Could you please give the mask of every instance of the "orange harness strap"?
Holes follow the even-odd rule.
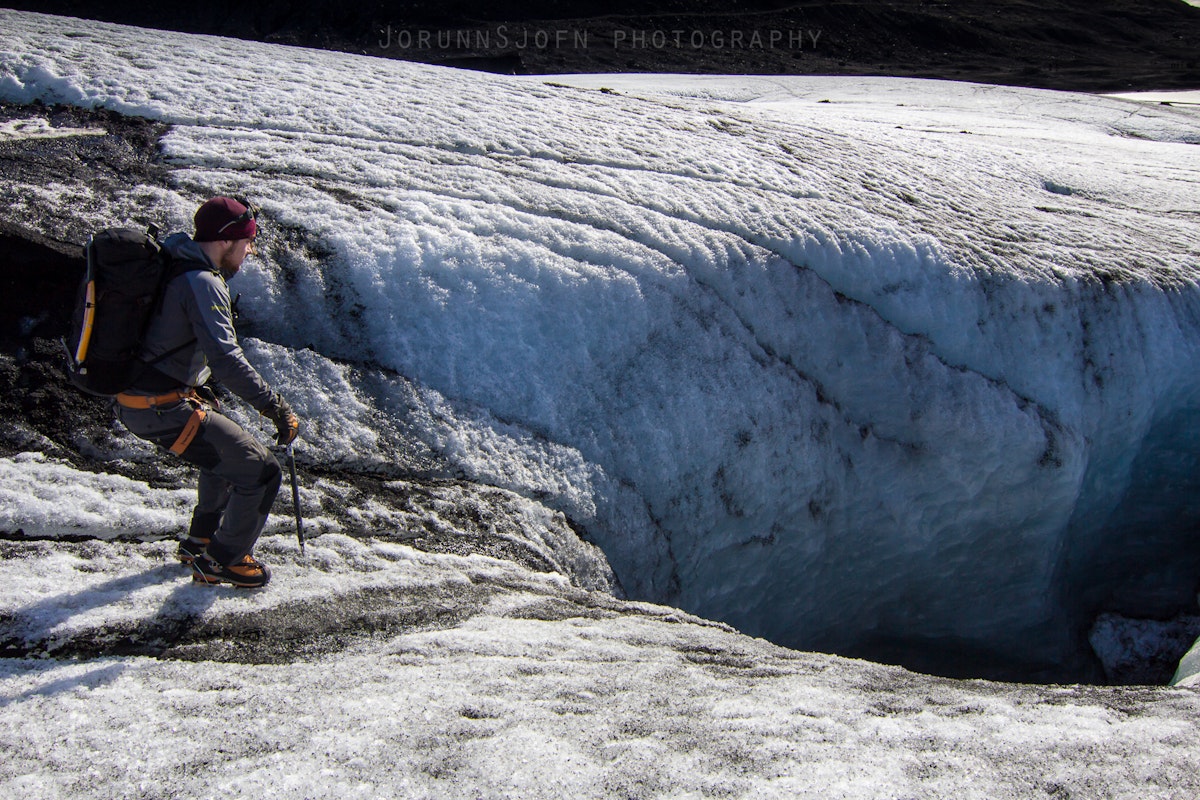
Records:
[[[174,444],[169,448],[171,452],[177,455],[181,455],[193,441],[199,430],[202,423],[206,416],[206,411],[201,408],[197,408],[191,416]]]
[[[173,405],[181,400],[195,397],[195,391],[191,389],[182,389],[157,396],[148,396],[125,393],[120,393],[116,395],[117,402],[124,407],[139,410],[156,409],[161,406]]]

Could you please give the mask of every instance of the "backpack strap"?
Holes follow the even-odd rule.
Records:
[[[219,272],[204,262],[188,259],[176,259],[165,249],[160,249],[160,257],[165,260],[164,278],[160,281],[154,303],[153,317],[163,313],[163,303],[167,286],[177,278],[189,272],[205,270],[215,272]],[[144,361],[137,382],[140,388],[156,389],[161,386],[178,385],[176,381],[155,368],[156,365],[196,343],[195,336],[148,361]]]

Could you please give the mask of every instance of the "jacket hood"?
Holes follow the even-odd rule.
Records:
[[[203,251],[198,243],[185,233],[175,233],[165,239],[162,243],[163,248],[168,252],[173,259],[197,261],[208,266],[215,271],[217,268]]]

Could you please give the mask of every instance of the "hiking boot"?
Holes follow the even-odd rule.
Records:
[[[192,566],[194,582],[206,585],[214,585],[222,583],[228,583],[241,588],[258,588],[266,585],[270,579],[270,572],[269,568],[249,555],[244,556],[238,563],[228,567],[218,564],[206,554],[201,554],[194,559]]]
[[[210,539],[189,536],[179,543],[176,554],[179,561],[184,565],[190,566],[196,558],[203,553],[209,543]]]

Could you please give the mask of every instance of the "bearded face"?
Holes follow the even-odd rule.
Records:
[[[217,265],[223,277],[228,280],[237,274],[246,257],[253,252],[253,239],[240,239],[222,243],[227,246],[222,248],[217,261]]]

